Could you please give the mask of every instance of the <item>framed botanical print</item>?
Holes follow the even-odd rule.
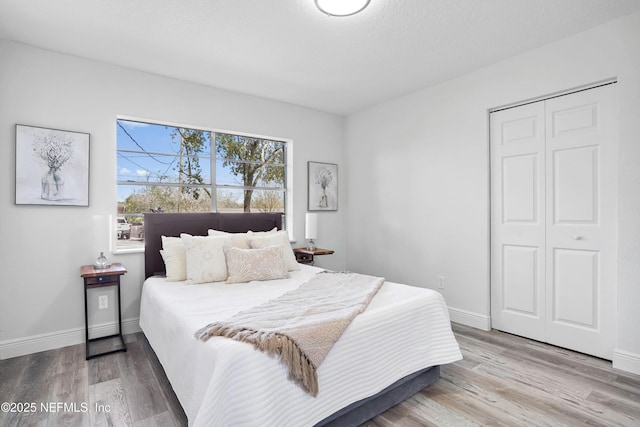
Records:
[[[338,207],[338,173],[336,164],[315,162],[309,161],[308,164],[308,211],[336,211]]]
[[[17,124],[16,129],[16,204],[41,205],[89,206],[89,134],[85,133],[44,128]]]

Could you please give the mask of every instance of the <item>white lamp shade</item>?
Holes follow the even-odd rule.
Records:
[[[111,216],[109,215],[92,215],[93,238],[93,242],[96,251],[101,252],[107,252],[110,246],[109,241],[110,220]]]
[[[317,213],[306,213],[305,222],[305,239],[313,239],[317,238],[318,218]]]

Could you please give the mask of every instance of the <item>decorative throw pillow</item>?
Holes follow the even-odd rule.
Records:
[[[283,257],[283,250],[278,246],[271,246],[259,249],[244,249],[231,246],[225,246],[224,251],[226,258],[228,273],[227,283],[242,283],[252,281],[274,280],[289,277],[288,270]]]
[[[160,252],[165,264],[165,269],[167,281],[183,281],[187,279],[186,264],[186,254],[184,244],[181,238],[177,237],[173,237],[161,236],[163,249]]]
[[[247,233],[249,237],[259,237],[267,235],[276,234],[278,231],[277,227],[274,227],[274,228],[268,231],[248,231]]]
[[[256,248],[257,249],[269,246],[280,246],[282,250],[285,263],[289,271],[299,270],[300,268],[292,249],[289,241],[288,234],[285,230],[281,230],[274,233],[270,233],[257,237],[253,237],[249,239],[252,248]]]
[[[222,231],[210,229],[209,228],[208,233],[209,236],[231,236],[231,246],[239,248],[247,249],[251,249],[249,242],[247,233],[230,233]]]
[[[180,234],[184,243],[186,255],[186,263],[187,283],[193,284],[223,281],[226,280],[228,275],[223,247],[231,243],[231,236],[193,236],[186,234]]]
[[[264,232],[259,232],[249,231],[245,233],[231,233],[223,231],[211,229],[208,230],[208,235],[211,236],[227,235],[232,237],[232,246],[245,249],[251,249],[249,241],[250,237],[255,237],[277,232],[277,228],[273,228],[272,230]]]

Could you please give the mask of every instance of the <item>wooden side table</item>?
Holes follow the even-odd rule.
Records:
[[[317,248],[313,250],[310,250],[306,248],[295,248],[294,251],[296,259],[299,263],[313,265],[314,263],[314,256],[325,255],[329,255],[335,252],[332,250]]]
[[[128,271],[120,263],[113,263],[110,267],[104,268],[98,268],[92,265],[88,265],[82,266],[80,270],[81,276],[84,280],[85,327],[86,360],[96,357],[122,351],[126,351],[126,345],[122,333],[121,309],[120,286],[120,277]],[[116,334],[90,339],[89,338],[88,311],[87,291],[91,289],[111,286],[115,286],[116,288],[118,307],[118,331]],[[91,353],[90,348],[90,343],[118,337],[120,346],[118,348],[96,353]]]

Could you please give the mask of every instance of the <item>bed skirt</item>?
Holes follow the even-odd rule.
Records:
[[[314,427],[335,427],[358,426],[362,424],[412,396],[424,388],[438,380],[440,375],[440,366],[433,366],[433,367],[422,370],[409,375],[395,382],[377,394],[353,403],[333,414],[315,425]]]

